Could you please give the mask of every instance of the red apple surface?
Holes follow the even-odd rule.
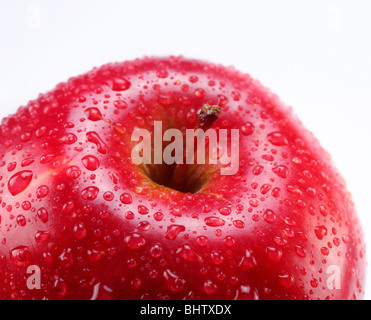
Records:
[[[254,79],[231,68],[180,57],[148,58],[107,65],[58,85],[54,90],[20,108],[16,114],[3,119],[0,129],[0,299],[361,299],[364,294],[366,262],[363,235],[350,194],[328,155],[313,136],[278,98]],[[233,175],[221,175],[218,165],[185,165],[180,169],[173,165],[135,165],[130,157],[134,145],[130,136],[136,127],[153,132],[154,121],[162,121],[164,129],[175,128],[183,131],[195,128],[199,110],[206,105],[219,106],[223,112],[211,126],[216,130],[239,129],[239,171]],[[183,175],[176,184],[177,175]],[[29,285],[32,276],[34,287]]]

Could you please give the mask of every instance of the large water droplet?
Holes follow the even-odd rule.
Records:
[[[203,285],[203,289],[206,294],[211,295],[215,293],[218,289],[218,287],[215,283],[210,280],[206,280],[208,281],[205,281]]]
[[[264,220],[268,223],[273,223],[275,222],[277,217],[276,218],[276,214],[272,211],[273,210],[267,209],[264,214],[263,216]]]
[[[185,288],[185,284],[186,284],[185,280],[181,278],[174,273],[167,269],[168,270],[164,271],[163,275],[166,281],[166,286],[167,284],[168,289],[175,293],[179,293],[180,292]]]
[[[149,209],[145,206],[141,205],[139,206],[138,207],[138,213],[142,214],[140,215],[145,215],[149,213]]]
[[[273,132],[268,135],[268,141],[272,143],[273,145],[280,146],[284,146],[288,144],[288,141],[286,137],[280,132]]]
[[[212,227],[217,227],[222,226],[226,223],[225,220],[222,219],[217,217],[208,217],[204,219],[206,225]]]
[[[127,236],[124,240],[124,242],[129,249],[132,250],[137,250],[141,249],[145,246],[146,242],[145,238],[141,235],[137,233],[132,233],[131,235]]]
[[[28,158],[24,159],[21,163],[21,166],[24,167],[28,166],[34,162],[34,159],[32,158]]]
[[[127,108],[127,103],[125,101],[121,100],[117,100],[114,102],[114,106],[119,109],[123,109],[122,110]]]
[[[248,136],[254,133],[255,129],[255,127],[251,122],[247,122],[241,127],[241,131],[243,135]]]
[[[267,247],[266,249],[266,253],[268,257],[268,258],[272,263],[276,263],[281,259],[282,255],[282,250],[278,248],[271,247]]]
[[[172,240],[176,239],[176,238],[180,232],[184,232],[185,231],[185,227],[182,225],[172,225],[168,227],[165,236],[167,239]]]
[[[49,188],[45,185],[40,186],[37,190],[36,193],[37,198],[40,199],[46,197],[49,193]]]
[[[94,143],[97,147],[98,152],[99,152],[102,154],[106,154],[109,152],[109,148],[108,147],[101,138],[96,132],[88,132],[86,135],[88,141]]]
[[[289,289],[293,286],[294,282],[294,277],[290,274],[282,274],[284,275],[279,275],[279,282],[283,288],[288,289]]]
[[[99,193],[99,189],[96,187],[87,187],[89,188],[85,188],[81,193],[82,198],[85,200],[95,200],[97,197]]]
[[[17,266],[22,267],[30,265],[31,261],[31,255],[29,251],[29,248],[25,246],[20,246],[15,248],[10,251],[10,257],[12,262]]]
[[[93,108],[89,108],[85,110],[85,114],[90,121],[94,121],[93,122],[102,120],[102,115],[99,109],[94,107]]]
[[[58,260],[60,264],[63,268],[68,268],[72,267],[72,266],[74,262],[73,256],[72,254],[72,250],[69,248],[65,249],[64,249],[62,253],[58,258]]]
[[[18,215],[16,220],[18,225],[21,226],[25,226],[26,224],[26,218],[22,215]]]
[[[241,220],[234,220],[233,223],[233,225],[237,228],[241,229],[245,227],[245,223]]]
[[[66,174],[68,178],[75,179],[77,179],[81,174],[81,169],[79,167],[75,166],[73,166],[69,167],[66,171]]]
[[[49,240],[50,236],[50,232],[46,231],[38,231],[35,236],[35,239],[37,243],[41,243],[46,241]]]
[[[218,252],[215,251],[210,254],[210,256],[211,262],[215,265],[221,265],[224,261],[225,260],[224,256],[223,256]]]
[[[153,258],[157,258],[161,257],[163,253],[163,249],[161,245],[162,244],[154,244],[151,248],[149,252],[151,257]]]
[[[31,182],[33,177],[33,172],[31,171],[22,171],[17,173],[11,177],[8,183],[8,188],[10,192],[13,196],[16,196],[27,188]]]
[[[249,250],[247,250],[246,249],[245,254],[242,258],[238,266],[242,271],[248,271],[256,267],[257,265],[255,258],[252,256]]]
[[[278,166],[272,169],[273,172],[278,176],[282,178],[287,178],[288,174],[288,168],[286,166],[280,165],[282,166]]]
[[[127,80],[123,78],[115,78],[112,82],[112,86],[111,86],[113,91],[123,91],[127,90],[131,87],[131,83]]]
[[[315,228],[315,233],[318,239],[321,240],[327,235],[328,231],[326,227],[324,226],[319,226]]]
[[[75,143],[77,141],[77,137],[76,135],[72,133],[69,133],[65,135],[61,138],[62,143],[67,144],[65,145],[70,145]]]
[[[127,193],[123,193],[120,197],[120,201],[124,204],[130,204],[134,201],[133,200],[131,195]]]
[[[48,221],[48,212],[45,208],[41,208],[37,211],[37,215],[42,222],[45,223]]]
[[[90,171],[94,171],[98,169],[100,165],[98,158],[92,155],[87,155],[82,158],[82,162],[85,168]]]
[[[84,223],[80,222],[74,226],[73,231],[76,238],[80,240],[85,238],[87,234],[87,231],[85,226]]]
[[[231,208],[227,207],[221,207],[220,209],[219,207],[219,212],[223,215],[227,216],[231,214],[232,210],[231,212]]]
[[[190,245],[186,244],[185,244],[179,248],[176,252],[177,255],[186,261],[191,262],[198,262],[202,261],[201,257],[192,249]]]

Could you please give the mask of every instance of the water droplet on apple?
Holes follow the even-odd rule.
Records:
[[[218,291],[218,286],[210,280],[206,280],[208,281],[205,281],[203,285],[203,289],[206,294],[211,295]]]
[[[329,249],[326,247],[322,247],[321,250],[321,252],[324,256],[328,256],[329,254]]]
[[[86,169],[90,171],[94,171],[98,169],[100,167],[100,163],[98,159],[98,158],[92,155],[87,155],[82,158],[82,163]]]
[[[31,261],[31,255],[29,251],[29,248],[25,246],[18,246],[10,251],[10,256],[11,260],[16,266],[20,267],[24,267],[30,265]]]
[[[185,231],[185,227],[182,225],[170,225],[172,226],[168,226],[167,231],[165,235],[166,238],[170,240],[172,240],[176,239],[176,238],[180,232],[184,232]]]
[[[218,252],[215,251],[210,254],[210,256],[211,262],[215,265],[221,265],[224,261],[225,260],[224,256],[223,256]]]
[[[159,78],[163,79],[168,77],[169,74],[167,70],[160,70],[156,72],[156,76]]]
[[[217,217],[208,217],[204,219],[206,225],[212,227],[217,227],[222,226],[226,223],[225,220],[222,219]]]
[[[203,248],[206,247],[209,241],[207,237],[203,236],[199,236],[198,238],[197,236],[196,242],[199,246]]]
[[[23,210],[27,211],[31,209],[31,203],[28,201],[23,201],[21,206]]]
[[[237,228],[241,229],[245,227],[245,223],[243,221],[239,220],[234,220],[233,223],[233,225]]]
[[[40,157],[40,163],[42,164],[46,164],[50,162],[54,159],[55,155],[53,154],[46,154],[48,155],[44,155]]]
[[[326,227],[324,226],[319,226],[315,228],[315,233],[318,239],[321,240],[327,235],[328,231]]]
[[[17,164],[16,162],[12,162],[8,164],[7,168],[8,172],[10,172],[14,170],[16,168]]]
[[[150,223],[146,221],[143,221],[139,223],[137,227],[137,229],[144,231],[146,231],[150,230],[151,226],[151,224]]]
[[[66,170],[66,174],[68,178],[73,179],[77,179],[81,174],[81,169],[78,167],[76,166],[72,166],[70,167]]]
[[[249,250],[247,250],[246,249],[245,254],[242,258],[238,266],[242,271],[248,271],[256,267],[257,265],[255,258],[252,256]]]
[[[149,213],[149,211],[147,207],[142,205],[138,206],[138,213],[142,214],[140,215],[145,215]]]
[[[21,166],[24,167],[31,165],[35,160],[32,158],[27,158],[25,159],[21,162]]]
[[[150,249],[149,253],[152,258],[157,258],[161,257],[163,253],[163,249],[161,245],[162,244],[154,244]]]
[[[33,177],[33,172],[31,171],[22,171],[17,173],[11,177],[8,183],[8,188],[10,192],[13,196],[16,196],[27,188],[31,182]]]
[[[76,135],[72,133],[69,133],[65,135],[61,138],[61,142],[64,144],[69,145],[73,144],[77,141],[77,137]]]
[[[274,188],[271,193],[273,197],[278,198],[280,196],[281,192],[280,188]]]
[[[276,146],[284,146],[288,144],[288,141],[286,137],[280,132],[272,132],[274,133],[270,133],[267,137],[269,142]]]
[[[145,246],[146,242],[146,239],[141,235],[137,233],[132,233],[131,235],[127,236],[124,240],[124,242],[129,249],[132,250],[137,250],[141,249]]]
[[[93,108],[89,108],[85,110],[85,114],[88,119],[93,122],[102,120],[102,115],[99,109],[94,107]]]
[[[112,82],[112,90],[115,91],[123,91],[127,90],[131,87],[131,83],[126,79],[122,78],[115,78]]]
[[[154,219],[157,221],[162,221],[164,217],[164,214],[161,212],[156,212],[154,215]]]
[[[64,249],[60,256],[58,258],[59,264],[64,268],[68,268],[72,267],[72,266],[74,262],[73,256],[72,254],[72,250],[69,248],[65,249]]]
[[[48,220],[48,212],[45,208],[41,208],[37,211],[37,215],[40,220],[44,223],[46,223]]]
[[[114,106],[117,108],[122,110],[127,108],[127,103],[125,101],[121,100],[117,100],[114,102]]]
[[[185,244],[178,248],[178,250],[176,252],[177,255],[186,261],[191,262],[198,262],[202,261],[201,257],[192,249],[190,245],[186,244]]]
[[[264,220],[268,223],[274,223],[276,221],[277,217],[276,215],[272,210],[268,209],[267,209],[264,214],[263,216]]]
[[[104,193],[103,196],[104,200],[109,201],[115,200],[114,199],[114,194],[112,192],[108,191]]]
[[[169,290],[175,293],[179,293],[180,292],[185,288],[186,282],[186,281],[178,276],[174,273],[167,269],[168,270],[164,271],[163,276],[165,278],[166,282],[166,284]]]
[[[261,188],[260,190],[261,194],[265,195],[266,194],[270,191],[272,186],[269,184],[264,184]]]
[[[294,277],[290,274],[289,274],[278,275],[280,276],[278,278],[279,282],[284,289],[289,289],[293,286],[294,282]]]
[[[254,133],[255,129],[255,127],[251,122],[247,122],[241,127],[241,131],[243,135],[248,136]]]
[[[94,143],[97,147],[98,152],[99,152],[102,154],[108,154],[109,150],[108,146],[106,145],[99,135],[95,132],[88,132],[86,135],[88,141]]]
[[[289,171],[287,167],[283,165],[279,166],[278,166],[272,169],[273,172],[278,176],[282,178],[287,178],[288,174]]]
[[[206,95],[206,93],[204,89],[200,88],[199,88],[197,89],[196,89],[194,93],[197,98],[204,98]]]
[[[63,279],[59,278],[54,282],[54,284],[53,288],[58,297],[62,298],[63,297],[67,295],[68,289],[67,285]]]
[[[30,140],[31,136],[31,134],[29,133],[25,133],[21,135],[21,141],[24,142],[28,142]]]
[[[253,174],[255,175],[259,175],[263,172],[264,168],[263,166],[258,165],[254,167],[252,171]]]
[[[73,231],[75,237],[80,240],[85,238],[87,234],[87,230],[84,223],[80,222],[74,226]]]
[[[45,197],[49,194],[49,190],[48,186],[44,185],[41,186],[37,189],[36,194],[37,198],[40,199]]]
[[[133,220],[135,217],[134,213],[131,211],[127,211],[125,214],[125,218],[129,220]]]
[[[96,187],[88,187],[83,190],[82,189],[81,195],[84,200],[94,200],[98,197],[99,191],[100,190]]]
[[[37,243],[42,243],[50,239],[50,232],[46,231],[38,231],[35,236],[35,239]]]
[[[272,263],[276,263],[281,259],[282,255],[282,250],[278,248],[272,247],[267,247],[266,249],[266,253],[268,258]]]
[[[225,245],[225,246],[229,247],[233,247],[235,244],[235,239],[231,236],[227,236],[223,241],[223,242]]]
[[[219,212],[223,215],[227,216],[231,214],[232,211],[231,208],[227,207],[221,207],[220,209],[219,207]]]
[[[298,256],[301,257],[306,257],[306,253],[304,248],[302,246],[296,245],[295,248],[295,250]]]
[[[36,130],[35,134],[37,138],[40,138],[46,133],[47,127],[43,126]]]
[[[18,225],[21,226],[25,226],[26,224],[26,218],[22,215],[18,215],[16,220]]]

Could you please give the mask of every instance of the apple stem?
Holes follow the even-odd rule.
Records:
[[[216,120],[220,117],[222,110],[219,106],[204,104],[198,112],[198,116],[196,124],[194,130],[201,129],[206,131],[212,127]],[[186,145],[186,149],[183,154],[183,163],[177,164],[173,172],[172,178],[171,187],[177,190],[184,190],[186,181],[187,171],[187,166],[186,161],[188,152],[191,146]],[[197,143],[194,144],[194,150],[193,148],[194,153],[193,157],[195,158],[199,141],[197,139]]]

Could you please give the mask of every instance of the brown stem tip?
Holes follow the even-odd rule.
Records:
[[[207,129],[211,128],[214,123],[219,117],[222,111],[222,109],[218,106],[214,105],[210,105],[204,104],[198,113],[198,118],[196,127],[205,130],[209,130]]]

